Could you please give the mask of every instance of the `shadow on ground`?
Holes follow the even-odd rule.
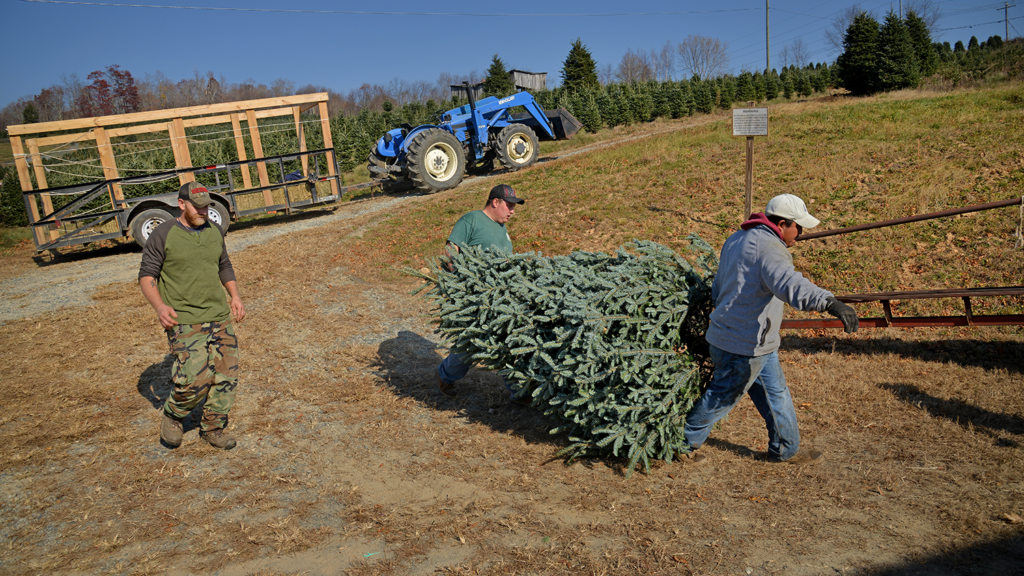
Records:
[[[137,384],[137,390],[141,396],[149,402],[154,410],[162,410],[163,406],[170,394],[173,387],[170,375],[174,358],[173,354],[167,354],[160,363],[155,363],[146,368],[140,375]],[[188,432],[200,426],[205,401],[199,404],[182,423],[184,432]]]
[[[968,340],[909,341],[886,338],[852,339],[839,339],[828,337],[804,337],[792,335],[784,335],[780,349],[784,351],[799,351],[805,353],[815,353],[823,351],[833,351],[841,354],[866,356],[891,354],[935,363],[977,367],[987,370],[1005,370],[1011,373],[1024,374],[1024,363],[1019,359],[1024,358],[1024,342]]]
[[[1003,414],[976,407],[956,399],[943,399],[928,394],[913,384],[899,384],[885,383],[878,386],[887,390],[903,402],[928,412],[932,417],[950,420],[966,430],[975,430],[996,438],[999,445],[1010,447],[1018,447],[1018,441],[998,436],[1000,432],[1024,436],[1024,418],[1010,414]]]
[[[535,409],[519,405],[511,401],[499,374],[473,368],[465,378],[456,383],[458,395],[452,399],[438,392],[436,368],[448,351],[415,333],[403,330],[394,338],[382,342],[378,350],[379,364],[374,367],[380,371],[391,389],[398,395],[409,397],[443,411],[451,411],[459,416],[487,426],[496,431],[520,437],[529,442],[551,443],[553,450],[564,445],[564,436],[552,436],[547,431],[558,424]]]
[[[1024,574],[1024,528],[1017,534],[933,556],[908,561],[902,565],[867,569],[858,573],[864,576],[1003,576]]]

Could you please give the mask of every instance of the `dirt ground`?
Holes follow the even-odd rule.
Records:
[[[185,444],[171,451],[158,443],[159,409],[170,388],[167,343],[133,279],[134,248],[113,248],[43,266],[32,262],[28,248],[8,254],[0,268],[4,281],[89,266],[117,281],[98,284],[88,303],[6,320],[0,329],[4,411],[0,412],[0,572],[7,574],[349,574],[753,574],[806,575],[831,574],[1024,574],[1024,337],[1012,329],[864,330],[855,335],[790,331],[780,352],[798,410],[804,442],[825,451],[824,460],[806,467],[768,463],[763,422],[746,399],[708,441],[704,463],[668,462],[627,479],[620,460],[594,459],[567,466],[552,455],[566,442],[539,411],[510,404],[495,374],[472,371],[453,400],[437,393],[433,372],[443,354],[413,280],[372,284],[346,248],[365,231],[393,216],[392,211],[366,209],[391,197],[338,206],[334,214],[364,210],[356,217],[311,216],[307,226],[249,243],[231,254],[250,316],[238,328],[242,357],[241,388],[229,427],[240,445],[230,452],[217,452],[199,440],[193,419],[186,422]],[[274,227],[269,223],[231,232],[235,243]],[[6,299],[32,300],[32,284],[5,294]],[[435,203],[442,195],[406,198],[406,203]]]

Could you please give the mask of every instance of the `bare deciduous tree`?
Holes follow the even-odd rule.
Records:
[[[654,77],[654,73],[648,55],[643,51],[639,51],[628,50],[623,56],[616,71],[616,76],[619,81],[625,83],[644,81],[648,80]]]
[[[783,67],[794,66],[801,67],[808,63],[810,59],[809,52],[802,39],[798,38],[788,44],[778,53]]]
[[[907,0],[903,6],[903,15],[905,19],[908,12],[912,11],[924,21],[929,33],[933,38],[937,37],[937,25],[942,16],[941,7],[933,0]]]
[[[675,66],[675,49],[671,42],[666,41],[662,48],[657,51],[652,50],[651,55],[651,60],[653,64],[655,74],[658,80],[663,82],[673,80],[673,74]]]
[[[614,69],[610,63],[607,63],[603,66],[598,69],[598,79],[600,84],[604,86],[608,85],[613,81],[614,77]]]
[[[831,24],[825,31],[825,38],[835,54],[842,54],[845,50],[844,45],[845,37],[847,30],[852,23],[855,17],[863,11],[859,5],[852,5],[838,14]],[[868,12],[869,16],[872,13]]]
[[[721,74],[728,61],[727,51],[728,44],[718,39],[699,35],[690,35],[677,45],[680,70],[687,75],[698,75],[702,79],[712,78]]]

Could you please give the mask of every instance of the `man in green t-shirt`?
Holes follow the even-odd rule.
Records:
[[[235,277],[220,228],[209,223],[207,216],[212,201],[206,188],[192,181],[179,188],[178,204],[181,212],[176,219],[165,222],[155,229],[145,244],[138,280],[142,292],[157,314],[159,323],[165,331],[175,360],[172,370],[173,389],[163,408],[160,437],[165,445],[175,449],[181,444],[183,435],[182,421],[197,406],[205,401],[199,436],[215,448],[228,450],[236,446],[236,441],[224,432],[228,423],[228,413],[234,401],[237,384],[238,348],[231,318],[241,323],[245,316],[245,308],[239,295]]]
[[[452,230],[445,245],[444,255],[449,256],[465,247],[472,246],[491,247],[513,253],[513,247],[505,225],[514,214],[517,205],[522,205],[526,201],[518,197],[510,185],[500,184],[491,190],[484,209],[467,213],[458,220]],[[462,356],[456,353],[450,353],[436,370],[439,391],[450,398],[457,395],[454,383],[466,375],[472,365],[463,361]]]

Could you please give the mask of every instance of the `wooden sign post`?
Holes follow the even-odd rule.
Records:
[[[745,191],[746,195],[744,220],[748,219],[752,211],[753,156],[753,142],[755,136],[768,136],[768,108],[753,108],[754,102],[749,102],[749,107],[745,109],[733,109],[733,136],[746,136],[746,172]]]

